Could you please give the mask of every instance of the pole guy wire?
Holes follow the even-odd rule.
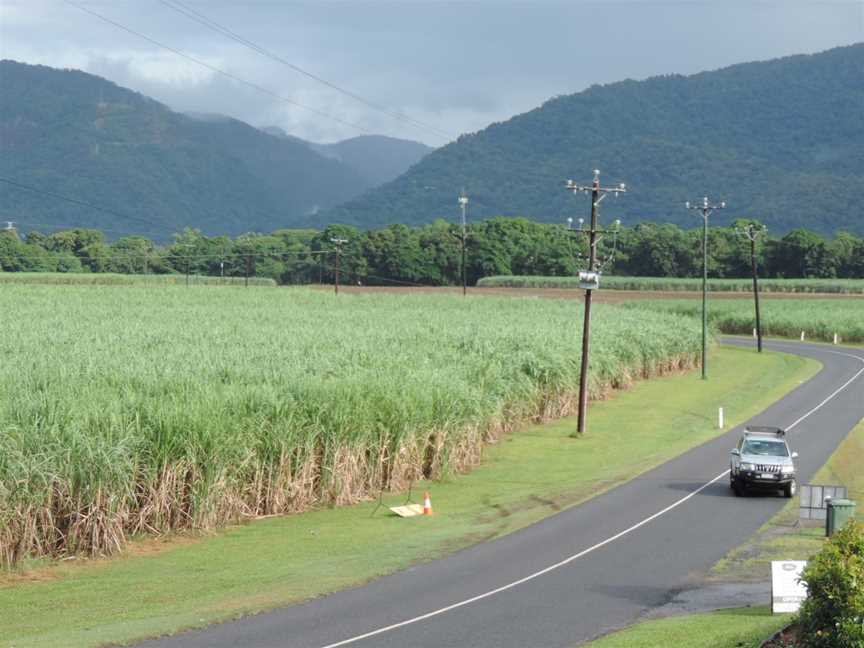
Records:
[[[0,182],[2,182],[20,189],[55,198],[115,216],[125,220],[127,219],[136,220],[151,226],[159,226],[156,222],[144,218],[121,213],[109,208],[104,207],[85,201],[35,187],[4,177],[0,177]]]
[[[447,133],[434,126],[369,100],[347,89],[329,81],[290,62],[277,54],[231,30],[178,0],[158,0],[164,5],[213,31],[239,43],[265,57],[289,68],[372,109],[404,123],[414,126],[445,140],[457,139],[455,135]]]
[[[106,23],[153,44],[197,65],[201,66],[229,79],[252,88],[277,100],[303,109],[319,116],[371,135],[369,130],[357,124],[342,119],[330,114],[305,105],[282,95],[276,93],[256,83],[245,79],[185,53],[126,26],[103,15],[89,9],[71,0],[62,0],[67,4],[101,20]]]

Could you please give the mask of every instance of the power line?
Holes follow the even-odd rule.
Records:
[[[139,230],[135,233],[131,233],[128,229],[107,228],[99,226],[78,225],[35,222],[27,220],[27,227],[33,227],[34,229],[30,231],[48,235],[66,231],[81,230],[95,230],[106,233],[119,234],[125,236],[138,236],[150,239],[147,235],[155,237],[159,237],[164,235],[164,231],[160,232],[152,230]]]
[[[112,209],[93,204],[88,202],[53,192],[37,188],[8,178],[0,177],[0,181],[18,188],[62,200],[109,214],[124,219],[138,220],[151,226],[160,226],[154,221],[140,217],[120,213]]]
[[[166,261],[187,260],[217,260],[239,260],[249,258],[278,258],[282,260],[293,257],[314,257],[329,254],[330,250],[295,252],[284,253],[278,252],[230,253],[225,255],[217,254],[164,254],[155,249],[139,253],[121,253],[109,252],[105,254],[98,254],[91,258],[111,261],[122,260],[139,260],[143,258]],[[21,260],[21,256],[8,253],[0,256],[4,260]],[[66,250],[51,250],[36,245],[49,254],[74,253]]]
[[[415,126],[446,140],[456,139],[456,136],[443,131],[436,127],[371,101],[349,90],[331,82],[288,61],[280,56],[218,23],[192,8],[185,5],[178,0],[158,0],[165,6],[216,32],[241,44],[254,51],[295,71],[313,80],[353,99],[372,109],[405,123]]]
[[[290,104],[311,112],[317,115],[337,122],[368,134],[372,134],[369,130],[357,124],[342,119],[330,114],[305,105],[271,91],[271,90],[214,66],[134,30],[107,17],[69,0],[62,0],[67,4],[101,20],[113,26],[196,64],[232,80],[250,87],[279,101]]]
[[[20,189],[72,203],[112,215],[125,220],[137,220],[148,225],[158,227],[165,227],[158,223],[144,218],[118,212],[112,209],[104,207],[85,201],[35,187],[8,178],[0,177],[0,181]],[[98,227],[89,227],[78,225],[65,225],[53,223],[40,223],[28,221],[28,226],[45,227],[62,230],[87,229],[97,229],[104,232],[112,232],[130,235],[128,230],[124,230]],[[164,235],[164,229],[158,230],[146,230],[142,233],[160,236]]]
[[[397,286],[424,288],[428,288],[449,287],[447,286],[440,286],[428,284],[424,284],[403,280],[399,280],[363,272],[358,272],[342,267],[340,271],[343,274],[352,276],[356,280],[366,280],[371,279],[396,285]],[[325,262],[322,264],[330,270],[335,270],[335,265]]]

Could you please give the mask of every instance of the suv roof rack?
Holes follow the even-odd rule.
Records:
[[[769,435],[781,437],[785,437],[786,431],[782,428],[771,426],[746,426],[744,432],[747,435]]]

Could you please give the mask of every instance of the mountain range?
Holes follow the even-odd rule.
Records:
[[[864,194],[864,43],[818,53],[744,64],[688,76],[672,75],[593,86],[579,93],[554,97],[537,108],[432,150],[419,143],[378,136],[363,136],[333,144],[308,143],[275,127],[260,129],[221,115],[182,115],[153,100],[88,73],[0,61],[0,177],[19,184],[0,183],[0,220],[14,220],[22,230],[87,226],[103,229],[111,238],[135,232],[161,241],[188,226],[212,235],[343,224],[372,229],[394,223],[413,225],[460,218],[458,195],[467,191],[469,220],[498,216],[524,216],[541,222],[564,223],[567,218],[588,218],[591,202],[564,189],[567,178],[585,186],[599,168],[603,186],[627,183],[627,193],[602,203],[602,221],[620,218],[627,227],[650,220],[695,228],[702,220],[683,204],[707,196],[728,206],[712,215],[712,224],[727,225],[739,218],[758,218],[776,235],[801,227],[827,234],[842,230],[864,235],[860,195]]]
[[[246,232],[315,225],[317,212],[355,197],[379,183],[397,176],[430,150],[422,144],[390,138],[365,136],[330,145],[316,145],[281,133],[274,135],[221,115],[184,115],[142,95],[94,75],[6,61],[0,62],[0,177],[14,181],[0,184],[0,220],[14,220],[22,231],[86,226],[104,230],[112,238],[136,232],[161,241],[186,227],[198,228],[208,234],[238,235]]]
[[[329,144],[313,143],[290,135],[278,127],[272,126],[261,129],[266,133],[285,139],[290,139],[305,145],[326,158],[337,160],[349,166],[368,182],[373,187],[391,181],[403,173],[434,149],[420,142],[378,135],[364,135]]]
[[[685,227],[701,226],[701,218],[684,208],[685,200],[701,200],[703,196],[727,203],[727,208],[712,215],[712,223],[727,225],[738,218],[757,218],[778,235],[802,226],[828,235],[841,229],[864,235],[861,197],[864,193],[864,43],[818,53],[744,64],[690,76],[668,75],[640,81],[626,80],[551,99],[536,109],[457,140],[433,152],[395,180],[319,215],[320,223],[338,221],[362,227],[375,227],[394,222],[419,225],[440,217],[456,221],[460,214],[457,198],[463,188],[468,192],[468,219],[475,220],[499,215],[528,217],[539,221],[564,223],[567,217],[588,217],[591,202],[564,189],[566,179],[590,185],[593,169],[600,169],[602,185],[627,183],[628,193],[602,203],[603,219],[620,218],[626,226],[646,221],[670,222]]]

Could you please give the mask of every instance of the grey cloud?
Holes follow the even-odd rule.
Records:
[[[552,96],[578,91],[592,84],[669,73],[691,73],[746,61],[820,50],[861,40],[864,35],[864,4],[857,2],[748,2],[659,2],[648,0],[589,2],[309,2],[305,3],[204,1],[184,0],[187,5],[306,69],[394,111],[404,112],[453,134],[472,131],[538,105]],[[187,70],[190,64],[67,5],[51,0],[3,0],[0,16],[0,56],[60,66],[77,66],[153,97],[178,110],[225,113],[257,125],[276,124],[302,137],[326,142],[358,134],[354,129],[286,105],[220,76]],[[155,0],[118,2],[75,0],[116,21],[292,99],[370,130],[440,145],[441,139],[375,112],[283,66],[266,59],[176,13]]]

